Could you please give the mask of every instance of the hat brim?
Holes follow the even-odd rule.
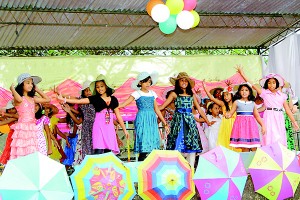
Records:
[[[158,72],[153,72],[149,75],[151,78],[151,82],[152,82],[151,86],[155,85],[157,83],[158,79]],[[137,86],[141,80],[136,79],[136,80],[133,81],[131,85],[131,88],[135,90],[139,90],[140,88]]]
[[[190,78],[191,77],[185,76],[181,76],[180,78],[170,77],[169,80],[171,84],[175,86],[176,81],[180,79],[184,79],[183,78],[187,79],[189,83],[191,86],[191,88],[194,88],[195,84],[195,81]]]
[[[216,87],[216,88],[211,89],[209,92],[212,96],[215,90],[220,89],[222,93],[224,89],[225,88],[220,87]]]
[[[36,85],[42,81],[42,78],[38,76],[31,76],[25,79],[20,83],[18,83],[18,85],[22,84],[26,79],[30,79],[31,78],[32,79],[34,84]]]
[[[264,87],[265,83],[268,79],[272,78],[276,79],[279,83],[280,88],[281,87],[284,86],[284,80],[282,79],[283,78],[277,75],[275,75],[271,77],[265,77],[261,79],[260,80],[259,82],[261,87]]]
[[[103,81],[105,82],[106,86],[112,90],[112,92],[113,94],[115,90],[109,85],[105,77],[106,76],[100,75],[100,77],[98,76],[95,81],[91,82],[89,87],[91,92],[92,92],[92,95],[95,95],[96,93],[95,86],[96,82]]]
[[[59,110],[55,105],[49,103],[45,103],[41,105],[45,108],[49,108],[53,110],[52,111],[53,115],[54,115],[58,114]]]

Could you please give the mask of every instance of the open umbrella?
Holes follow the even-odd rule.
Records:
[[[73,199],[73,191],[68,177],[65,168],[65,166],[45,156],[38,152],[32,154],[12,160],[9,160],[0,179],[0,195],[4,199],[37,199],[41,200],[58,199]]]
[[[249,167],[249,171],[252,177],[253,182],[255,191],[261,194],[269,199],[283,199],[293,197],[299,183],[300,179],[300,168],[296,157],[295,152],[288,150],[286,147],[279,143],[275,143],[270,145],[258,148],[251,163]]]
[[[202,199],[214,199],[218,200],[227,199],[232,199],[236,200],[241,199],[247,178],[247,174],[241,157],[238,152],[234,152],[222,146],[218,146],[204,154],[200,155],[196,172],[193,179]]]
[[[116,199],[132,199],[135,194],[134,186],[130,176],[130,170],[123,165],[122,161],[118,158],[112,153],[104,153],[106,154],[92,155],[87,155],[84,159],[80,165],[75,167],[75,172],[71,176],[71,180],[75,194],[75,199],[96,199],[98,200],[103,199],[107,199],[111,200]]]
[[[192,182],[193,171],[186,160],[184,158],[178,151],[156,150],[153,150],[150,154],[138,167],[138,192],[139,196],[145,200],[150,200],[157,199],[155,200],[166,199],[181,199],[185,200],[190,199],[195,195],[195,189],[193,181]]]

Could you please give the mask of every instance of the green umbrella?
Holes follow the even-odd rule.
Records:
[[[37,199],[41,200],[46,199],[62,199],[67,200],[73,198],[73,191],[68,177],[66,173],[65,166],[37,152],[32,154],[12,160],[8,162],[0,179],[0,196],[4,199]]]

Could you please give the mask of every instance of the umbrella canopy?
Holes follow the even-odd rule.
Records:
[[[103,154],[95,155],[89,155],[85,156],[84,160],[80,165],[75,167],[75,172],[71,176],[71,180],[75,194],[75,199],[107,199],[111,200],[116,199],[132,199],[135,194],[134,186],[130,176],[130,170],[123,165],[122,161],[111,152]]]
[[[215,148],[204,154],[200,155],[197,169],[193,179],[199,192],[202,199],[219,199],[217,200],[226,199],[241,199],[247,178],[247,174],[241,157],[239,153],[234,152],[222,146],[219,146]]]
[[[73,199],[73,191],[68,177],[65,168],[65,166],[43,155],[38,152],[32,154],[12,160],[9,160],[0,179],[0,195],[4,199],[37,199],[41,200],[58,199]]]
[[[193,181],[192,183],[193,170],[188,163],[181,154],[177,151],[157,150],[153,150],[150,154],[138,167],[138,192],[139,196],[145,200],[150,200],[157,199],[155,200],[166,199],[181,199],[185,200],[190,199],[195,195],[195,189]]]
[[[255,191],[261,194],[269,199],[283,199],[295,196],[294,195],[300,180],[300,168],[296,157],[295,152],[288,150],[286,147],[279,143],[275,143],[270,145],[258,148],[252,161],[249,167],[249,171],[252,177],[253,182]]]

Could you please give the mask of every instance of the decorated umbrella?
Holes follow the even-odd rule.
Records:
[[[153,150],[150,154],[138,167],[138,192],[139,196],[145,200],[156,199],[156,200],[165,199],[184,199],[182,200],[190,199],[195,195],[195,189],[193,181],[192,182],[193,171],[186,160],[184,158],[178,151],[156,150]]]
[[[270,145],[258,148],[252,161],[249,167],[249,171],[252,177],[253,182],[255,191],[261,194],[269,199],[283,199],[295,196],[294,195],[300,180],[300,168],[296,157],[295,152],[288,150],[286,147],[279,143],[275,143]]]
[[[219,146],[215,148],[204,154],[200,155],[197,169],[193,179],[202,199],[234,199],[236,200],[241,199],[247,178],[247,174],[245,169],[243,163],[241,156],[237,153],[230,150],[222,146]]]
[[[41,200],[46,199],[73,199],[73,191],[68,177],[65,168],[65,166],[43,155],[38,152],[32,154],[12,160],[9,160],[0,179],[0,195],[4,199],[37,199]]]
[[[71,176],[71,180],[75,194],[75,199],[107,199],[111,200],[116,199],[131,199],[135,196],[134,186],[130,176],[130,170],[122,164],[122,161],[117,158],[113,153],[104,153],[106,154],[93,155],[89,155],[85,156],[84,160],[80,165],[75,167],[75,172]]]

